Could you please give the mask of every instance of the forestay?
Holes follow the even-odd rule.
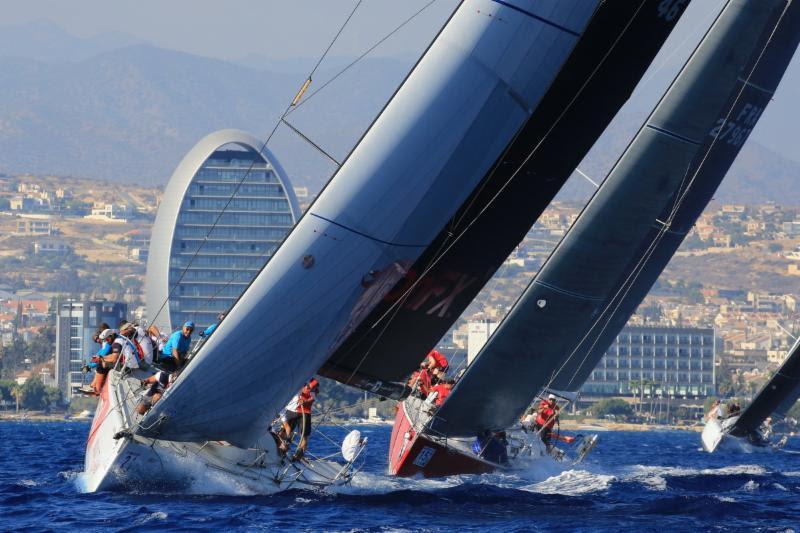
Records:
[[[422,358],[443,336],[522,239],[626,100],[688,4],[685,0],[642,0],[626,2],[605,2],[601,4],[560,73],[526,124],[491,168],[481,183],[441,231],[434,241],[322,368],[321,373],[345,383],[390,396],[402,392],[402,387],[392,390],[387,383],[402,381],[419,363]]]
[[[537,392],[546,386],[562,390],[578,390],[605,352],[609,344],[667,262],[677,244],[672,239],[683,236],[710,197],[760,114],[737,97],[782,13],[785,1],[729,1],[676,79],[583,212],[459,382],[430,427],[446,435],[465,435],[489,428],[506,428],[515,422]],[[636,293],[628,290],[643,266],[651,280]],[[741,121],[735,137],[723,136],[731,121]],[[683,194],[697,185],[697,197],[685,203]],[[621,303],[633,293],[638,297],[623,313]],[[681,212],[686,226],[676,227],[674,213]],[[661,255],[648,255],[662,243],[665,247]]]
[[[596,7],[597,1],[576,0],[522,1],[467,0],[462,3],[322,193],[181,376],[143,421],[140,434],[175,440],[223,439],[244,447],[255,443],[290,396],[321,366],[413,264],[459,208],[528,119],[576,43]]]

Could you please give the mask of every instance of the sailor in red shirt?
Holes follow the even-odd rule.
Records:
[[[421,365],[426,368],[431,372],[438,368],[445,372],[447,371],[449,364],[447,358],[442,354],[436,350],[431,350],[427,355],[423,361]]]
[[[547,399],[540,402],[534,426],[534,430],[538,431],[541,439],[549,449],[551,445],[550,443],[551,433],[554,426],[558,419],[558,414],[559,408],[557,404],[555,395],[550,394]]]
[[[283,433],[280,437],[285,437],[288,442],[291,438],[291,434],[300,423],[301,429],[301,439],[297,447],[293,460],[298,459],[302,457],[307,447],[307,440],[311,432],[311,409],[319,389],[319,383],[316,379],[312,378],[289,403],[286,407],[281,419],[283,427]]]
[[[434,401],[434,406],[441,406],[449,395],[451,391],[453,386],[453,381],[448,380],[441,381],[430,389],[430,394],[436,393]]]
[[[407,385],[412,391],[412,395],[416,390],[419,396],[424,399],[428,396],[432,385],[430,372],[425,368],[421,368],[413,373]]]

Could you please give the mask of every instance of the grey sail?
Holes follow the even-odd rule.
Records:
[[[782,418],[800,396],[800,338],[792,347],[784,361],[775,373],[755,396],[753,400],[742,412],[738,419],[730,429],[730,434],[735,436],[744,437],[756,432],[765,420],[774,413]]]
[[[714,149],[730,151],[730,140],[717,133],[733,118],[745,80],[751,79],[750,73],[783,13],[786,1],[732,0],[727,4],[658,105],[567,234],[463,376],[429,427],[434,431],[449,436],[468,435],[484,429],[508,427],[514,423],[538,391],[545,387],[574,391],[582,385],[630,314],[617,317],[632,283],[648,263],[653,248],[674,231],[671,217],[682,205],[684,192],[700,180],[708,179],[720,181],[732,160],[709,168],[703,164]],[[657,277],[672,252],[661,257],[662,264],[649,273]],[[747,133],[739,133],[733,146],[735,153],[744,141]],[[742,119],[754,123],[759,112],[754,111]],[[702,176],[706,169],[713,175],[709,178]],[[638,301],[627,304],[635,309]],[[650,285],[643,287],[642,298]]]
[[[137,433],[172,440],[226,440],[240,446],[250,446],[265,433],[270,421],[308,378],[316,372],[433,241],[527,121],[582,34],[598,3],[585,0],[464,0],[318,198],[159,403],[148,414]]]

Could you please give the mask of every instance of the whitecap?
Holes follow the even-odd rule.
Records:
[[[741,487],[740,490],[743,490],[749,492],[753,492],[759,489],[760,488],[760,484],[752,480],[750,480]]]
[[[166,512],[158,511],[151,513],[140,520],[142,521],[138,522],[141,524],[147,523],[153,521],[161,521],[167,519],[168,515]]]
[[[572,496],[576,496],[596,492],[605,491],[616,479],[614,476],[610,475],[592,473],[584,470],[570,470],[540,482],[520,488],[527,491],[544,494],[558,494]]]
[[[34,487],[40,485],[40,483],[30,479],[24,479],[19,481],[18,480],[17,484],[22,486],[29,487]]]

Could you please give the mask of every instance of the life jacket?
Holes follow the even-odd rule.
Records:
[[[453,386],[448,383],[439,383],[431,388],[430,393],[436,392],[437,394],[434,402],[436,406],[441,406],[450,393]]]
[[[542,401],[540,404],[536,420],[536,424],[545,428],[550,431],[555,424],[557,411],[556,409],[551,407],[547,401]]]
[[[308,391],[307,392],[305,388],[299,393],[298,398],[296,412],[306,414],[311,414],[311,408],[313,404],[315,399],[315,395],[312,391]]]

